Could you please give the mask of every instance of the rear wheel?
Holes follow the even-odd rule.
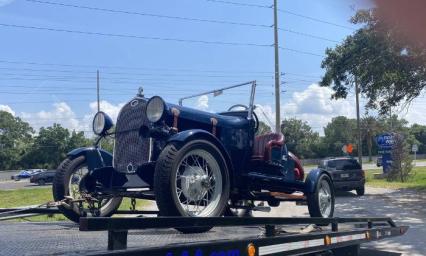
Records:
[[[38,185],[42,186],[46,184],[46,181],[43,179],[39,179],[38,181]]]
[[[308,206],[309,212],[311,217],[322,217],[326,218],[333,217],[335,200],[334,195],[334,190],[330,178],[325,174],[321,174],[316,184],[314,193],[309,193],[307,196]]]
[[[230,188],[229,175],[225,160],[216,146],[209,142],[204,140],[196,140],[186,144],[179,149],[175,145],[171,144],[167,145],[163,150],[158,159],[154,177],[154,188],[156,197],[156,201],[161,216],[181,216],[204,217],[217,217],[222,216],[228,201]],[[212,227],[196,227],[194,228],[178,228],[179,231],[186,233],[196,233],[208,231]]]
[[[361,187],[361,188],[356,189],[356,192],[358,196],[363,196],[365,193],[365,187]]]
[[[74,199],[82,199],[82,194],[80,182],[88,172],[85,156],[81,156],[73,159],[68,158],[61,163],[56,172],[53,182],[53,196],[55,201],[63,200],[68,195]],[[83,203],[81,211],[78,204],[71,204],[71,208],[67,208],[63,206],[58,207],[64,216],[71,220],[71,221],[78,222],[80,217],[91,215],[91,213],[87,203]],[[120,205],[122,200],[121,196],[108,199],[102,199],[98,214],[100,217],[108,217],[114,214]]]

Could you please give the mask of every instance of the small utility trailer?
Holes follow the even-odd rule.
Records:
[[[189,256],[291,255],[358,255],[361,244],[402,235],[407,232],[409,226],[398,226],[389,218],[298,218],[262,217],[146,217],[150,215],[158,215],[157,211],[125,211],[118,211],[119,214],[136,214],[144,217],[90,217],[80,218],[79,225],[69,222],[47,222],[43,223],[31,222],[3,222],[0,226],[0,255],[138,255]],[[48,207],[29,207],[10,209],[0,209],[0,221],[15,218],[23,218],[35,215],[61,213],[56,207]],[[207,227],[213,227],[212,231],[196,234],[182,234],[174,228],[197,227]]]
[[[173,256],[200,256],[207,255],[211,256],[270,255],[358,255],[361,244],[369,242],[402,235],[407,231],[408,226],[398,226],[389,218],[285,218],[263,217],[210,217],[204,218],[182,217],[130,218],[91,217],[91,218],[80,218],[80,231],[108,231],[108,255],[150,255]],[[213,235],[212,240],[200,241],[184,241],[165,244],[146,246],[142,244],[137,248],[127,249],[127,237],[130,230],[158,229],[156,230],[184,227],[204,227],[213,226],[218,229],[226,227],[234,227],[236,233],[241,232],[241,237],[235,236],[231,239],[225,236],[219,237]],[[197,233],[190,235],[196,237]],[[89,255],[100,255],[96,253]],[[214,233],[215,229],[209,233]]]

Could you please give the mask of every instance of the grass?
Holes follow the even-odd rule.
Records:
[[[383,169],[375,169],[366,171],[366,185],[374,187],[378,187],[396,189],[406,188],[426,191],[426,167],[415,167],[413,170],[413,175],[405,182],[396,181],[390,182],[385,179],[374,179],[373,177],[374,173],[381,173]]]
[[[53,201],[52,193],[50,188],[39,188],[35,189],[30,189],[8,190],[0,190],[0,208],[4,208],[19,207],[31,205],[38,205],[44,203],[48,201]],[[18,219],[16,220],[39,221],[63,221],[68,219],[60,214],[56,214],[52,216],[43,215],[25,218],[26,219]],[[119,209],[126,210],[130,209],[130,199],[126,198],[123,201]],[[144,200],[137,200],[136,209],[141,210],[149,203]]]

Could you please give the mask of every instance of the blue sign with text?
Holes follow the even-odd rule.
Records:
[[[387,173],[390,169],[392,162],[392,157],[391,153],[394,142],[393,134],[389,133],[385,133],[380,135],[376,137],[376,141],[379,148],[379,152],[382,156],[382,163],[383,173]]]
[[[392,149],[392,147],[394,143],[393,135],[391,134],[387,133],[385,134],[384,134],[377,136],[376,140],[377,142],[377,144],[381,150],[390,149]]]

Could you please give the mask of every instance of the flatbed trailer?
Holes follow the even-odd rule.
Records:
[[[203,218],[181,217],[131,218],[107,218],[97,217],[93,218],[80,218],[80,231],[108,231],[108,255],[134,255],[193,256],[212,255],[216,256],[263,255],[306,255],[310,254],[331,255],[358,255],[360,245],[364,243],[402,235],[407,231],[408,226],[398,226],[389,218],[285,218],[263,217],[225,217]],[[142,245],[138,248],[127,249],[127,238],[129,230],[158,229],[164,229],[190,227],[205,227],[203,226],[226,227],[234,227],[238,230],[245,230],[241,236],[230,239],[223,237],[205,241],[176,243],[157,246],[146,247]]]
[[[195,256],[286,255],[357,255],[361,244],[402,235],[407,232],[409,226],[398,226],[389,218],[292,218],[270,217],[225,217],[205,218],[183,217],[146,217],[146,215],[155,215],[158,211],[120,211],[119,214],[142,214],[143,217],[95,217],[81,218],[79,225],[70,222],[34,223],[19,223],[3,222],[0,226],[0,255],[151,255],[174,256]],[[22,218],[42,214],[55,214],[60,212],[57,208],[29,207],[11,209],[0,209],[0,213],[4,219],[15,216]],[[198,234],[183,234],[173,229],[185,227],[202,227],[213,226],[211,231]]]

